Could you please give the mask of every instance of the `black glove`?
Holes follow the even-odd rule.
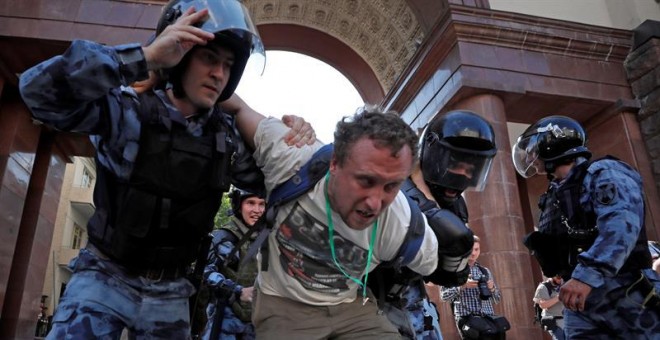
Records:
[[[474,243],[474,234],[465,224],[460,218],[450,211],[445,209],[434,208],[430,209],[425,212],[428,222],[438,241],[438,266],[434,272],[425,278],[428,281],[448,287],[461,285],[466,282],[469,273],[468,258],[471,254]]]

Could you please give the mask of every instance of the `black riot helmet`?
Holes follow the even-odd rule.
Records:
[[[253,197],[264,198],[264,195],[260,193],[256,193],[240,189],[235,189],[229,194],[230,198],[231,207],[233,215],[240,219],[241,221],[245,222],[242,215],[241,208],[243,201],[248,198]]]
[[[208,17],[197,26],[202,29],[215,35],[215,39],[208,44],[217,44],[230,50],[234,53],[234,62],[230,70],[230,77],[218,100],[223,101],[227,99],[233,94],[246,67],[249,58],[252,54],[254,59],[260,59],[254,62],[262,72],[265,61],[264,47],[257,30],[251,20],[247,9],[237,0],[171,0],[164,8],[156,29],[156,36],[162,33],[167,26],[172,24],[187,10],[193,6],[196,10],[208,9]],[[178,98],[186,96],[181,86],[181,77],[187,67],[191,53],[189,51],[179,64],[167,70],[161,70],[160,77],[171,84],[174,93]]]
[[[497,152],[493,128],[485,119],[473,112],[462,110],[455,110],[433,119],[424,131],[420,141],[420,165],[424,179],[436,201],[450,203],[457,199],[459,194],[470,188],[476,191],[482,191],[494,157]],[[457,195],[447,196],[446,189],[456,191]]]
[[[528,178],[536,174],[553,173],[558,165],[567,164],[579,157],[591,158],[591,153],[586,146],[587,136],[582,126],[576,121],[568,117],[555,115],[546,117],[541,119],[527,128],[512,147],[512,154],[513,162],[517,172],[524,178]]]

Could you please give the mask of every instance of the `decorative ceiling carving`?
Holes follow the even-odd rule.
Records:
[[[386,93],[406,66],[424,37],[424,34],[413,12],[404,0],[244,0],[243,2],[250,12],[255,25],[268,24],[290,24],[303,26],[329,34],[355,50],[373,70]]]

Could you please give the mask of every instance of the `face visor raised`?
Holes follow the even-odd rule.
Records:
[[[512,161],[517,172],[524,178],[529,178],[537,174],[546,174],[543,161],[539,157],[539,145],[540,135],[538,134],[528,135],[522,134],[512,148]]]
[[[171,24],[187,10],[193,6],[197,11],[204,9],[208,9],[208,18],[197,26],[205,31],[216,34],[224,32],[230,33],[240,40],[245,42],[249,47],[250,52],[256,59],[260,59],[261,72],[265,63],[265,54],[264,47],[259,35],[256,27],[250,18],[249,13],[243,4],[236,0],[182,0],[172,6],[164,15],[164,19],[167,25]]]
[[[232,95],[245,70],[254,75],[262,75],[265,65],[265,51],[256,27],[252,22],[246,8],[238,0],[182,0],[173,2],[167,5],[157,27],[157,34],[161,33],[167,26],[172,24],[187,10],[192,7],[198,10],[208,9],[208,15],[203,22],[199,22],[197,26],[205,31],[215,34],[216,38],[210,44],[216,43],[233,51],[235,60],[230,72],[229,80],[218,100],[223,101]],[[165,73],[176,74],[183,72],[183,70],[176,70],[178,66],[170,70],[166,70]]]

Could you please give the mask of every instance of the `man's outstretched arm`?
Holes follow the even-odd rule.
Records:
[[[234,93],[230,98],[221,103],[222,110],[235,115],[238,129],[245,142],[252,148],[255,149],[254,138],[259,123],[267,117],[253,109],[236,94]],[[316,140],[316,135],[311,125],[302,118],[294,115],[283,115],[282,122],[291,129],[284,137],[284,141],[290,146],[294,145],[298,147],[305,145],[312,145]]]

